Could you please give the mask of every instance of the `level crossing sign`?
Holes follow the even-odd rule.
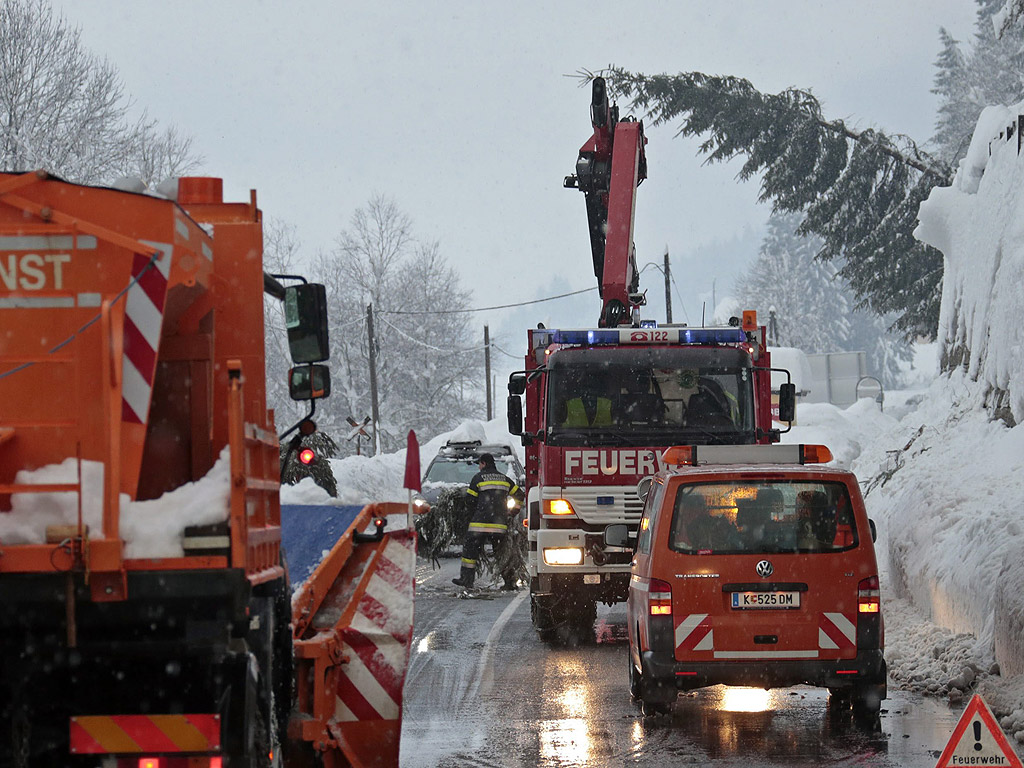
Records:
[[[975,693],[954,729],[950,738],[938,761],[936,768],[957,768],[963,766],[998,766],[1006,768],[1024,768],[1024,765],[1014,751],[992,713],[980,695]]]

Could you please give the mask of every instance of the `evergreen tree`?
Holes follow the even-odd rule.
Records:
[[[886,387],[896,386],[901,371],[900,362],[910,359],[910,346],[905,340],[887,330],[887,320],[869,311],[856,309],[854,298],[833,264],[815,258],[821,247],[821,239],[814,236],[806,237],[798,234],[800,218],[796,213],[774,214],[768,221],[766,234],[754,264],[736,281],[736,292],[742,306],[756,308],[760,318],[768,317],[773,308],[778,329],[777,345],[797,347],[807,353],[847,351],[865,351],[870,370],[877,372]]]
[[[935,63],[937,69],[932,92],[941,98],[936,121],[936,131],[932,139],[940,154],[954,166],[966,154],[980,109],[970,98],[970,86],[968,82],[966,59],[960,49],[960,44],[944,28],[940,28],[940,40],[942,49]]]
[[[937,72],[933,92],[941,98],[933,141],[942,157],[954,166],[966,153],[979,115],[986,106],[1015,103],[1024,97],[1024,50],[1020,38],[1020,9],[1024,7],[1018,0],[1011,0],[1004,5],[1004,0],[977,0],[976,30],[971,50],[965,56],[958,44],[944,29],[939,31],[942,50],[936,62]]]
[[[761,173],[761,201],[771,202],[776,212],[803,212],[798,234],[820,236],[819,259],[836,262],[838,273],[854,291],[858,304],[881,315],[894,314],[894,326],[910,337],[936,333],[942,269],[942,254],[912,238],[919,204],[936,184],[948,185],[952,179],[951,166],[928,155],[906,136],[891,136],[876,130],[854,131],[841,120],[826,120],[817,99],[809,92],[792,88],[775,95],[760,93],[749,81],[734,77],[712,76],[697,72],[648,76],[613,67],[607,71],[612,95],[629,101],[656,125],[680,119],[679,135],[706,137],[700,148],[710,163],[746,157],[738,176],[745,181]]]

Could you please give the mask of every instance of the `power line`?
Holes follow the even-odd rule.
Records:
[[[522,355],[516,355],[509,353],[505,350],[496,344],[491,340],[491,346],[498,351],[510,358],[518,360],[522,358]]]
[[[381,310],[375,314],[420,315],[436,315],[479,312],[518,307],[560,299],[597,290],[597,286],[590,288],[535,300],[495,306],[468,309],[416,311],[396,310]]]
[[[442,353],[449,355],[485,350],[484,346],[462,349],[448,349],[436,347],[414,338],[401,329],[385,320],[381,319],[381,323],[393,330],[408,340],[432,351]]]

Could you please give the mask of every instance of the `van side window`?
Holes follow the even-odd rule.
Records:
[[[646,554],[650,553],[654,524],[664,496],[665,488],[663,481],[655,480],[648,494],[639,527],[636,552]]]

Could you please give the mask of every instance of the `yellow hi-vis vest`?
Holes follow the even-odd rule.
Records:
[[[611,409],[611,400],[599,397],[597,401],[597,406],[593,421],[588,420],[582,398],[575,398],[567,401],[567,414],[563,426],[572,427],[605,426],[612,424]]]

